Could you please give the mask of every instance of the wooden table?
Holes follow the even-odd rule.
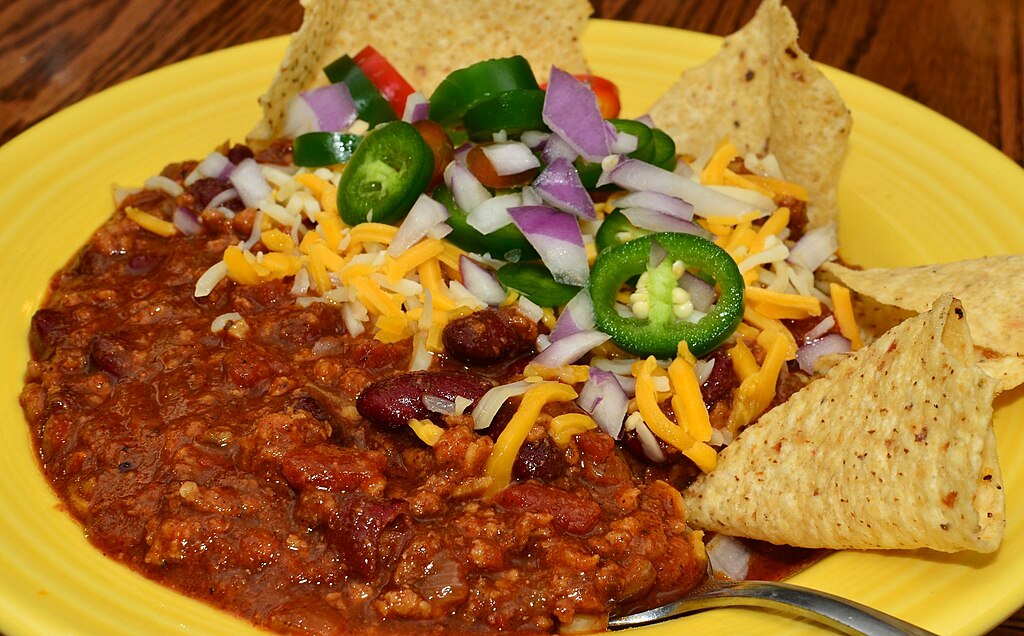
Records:
[[[915,99],[970,130],[1024,166],[1024,1],[1009,0],[786,0],[801,27],[801,45],[814,59],[859,75]],[[45,117],[97,91],[156,68],[220,48],[291,32],[300,25],[301,11],[297,2],[274,0],[6,0],[0,6],[0,144]],[[596,17],[652,23],[723,35],[735,30],[751,17],[760,0],[680,0],[594,0]],[[1024,634],[1024,610],[1020,610],[991,633],[1000,636]]]

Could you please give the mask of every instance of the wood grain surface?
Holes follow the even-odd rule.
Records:
[[[801,46],[816,60],[853,73],[912,98],[955,121],[1024,166],[1024,0],[785,0],[801,28]],[[5,0],[0,3],[0,145],[47,116],[91,94],[164,65],[229,46],[291,32],[301,23],[299,2],[287,0]],[[760,0],[593,0],[596,17],[650,23],[721,35],[734,31],[752,16]],[[1024,635],[1024,611],[1019,611],[991,633],[998,636]]]

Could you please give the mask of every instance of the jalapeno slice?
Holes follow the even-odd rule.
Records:
[[[367,221],[384,222],[403,216],[428,186],[434,166],[433,153],[420,134],[411,124],[401,121],[394,121],[377,128],[367,135],[356,149],[342,174],[337,193],[338,210],[346,224],[353,225]]]
[[[487,60],[452,72],[439,84],[430,98],[430,119],[446,125],[456,124],[468,109],[487,97],[508,91],[524,89],[539,90],[533,71],[526,59],[521,56]]]
[[[530,130],[549,130],[541,117],[545,93],[539,90],[522,89],[509,91],[489,97],[466,110],[463,119],[465,130],[471,141],[490,141],[495,133],[503,130],[511,137],[516,138],[524,132]]]
[[[599,252],[615,247],[624,243],[652,233],[651,231],[636,227],[628,219],[620,210],[616,209],[604,219],[595,236],[595,246]]]
[[[649,163],[670,171],[675,169],[677,160],[676,151],[676,145],[673,139],[669,135],[659,128],[651,128],[652,137],[653,153]]]
[[[536,262],[508,263],[497,270],[497,279],[507,288],[515,290],[533,302],[543,307],[558,307],[567,303],[579,292],[579,288],[555,281],[550,272],[543,264]]]
[[[537,258],[537,253],[515,225],[510,224],[488,234],[483,234],[467,223],[467,212],[457,205],[450,190],[444,186],[439,186],[433,193],[433,198],[447,208],[449,212],[448,225],[453,229],[446,239],[462,249],[478,253],[486,253],[495,258],[516,261]]]
[[[293,142],[293,160],[295,165],[305,167],[319,167],[332,165],[348,161],[356,148],[362,140],[361,136],[346,133],[328,132],[310,132],[298,136]]]
[[[691,353],[699,357],[708,353],[724,342],[735,330],[743,318],[744,306],[744,279],[735,262],[727,252],[710,241],[693,235],[673,233],[658,233],[641,237],[600,253],[591,270],[589,289],[594,305],[597,328],[610,335],[617,345],[634,354],[667,358],[675,356],[681,341],[686,341]],[[678,319],[673,298],[677,277],[672,264],[681,260],[687,268],[694,268],[713,279],[719,291],[719,296],[712,311],[695,322]],[[647,272],[647,314],[646,318],[621,316],[616,309],[616,298],[620,288],[629,278]],[[651,249],[656,240],[668,253],[660,265],[649,267]]]

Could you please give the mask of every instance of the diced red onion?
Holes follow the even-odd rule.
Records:
[[[230,188],[224,190],[213,197],[207,205],[205,209],[216,209],[225,203],[238,197],[238,192],[234,188]]]
[[[493,387],[484,394],[477,403],[472,412],[475,430],[481,430],[489,427],[498,411],[509,398],[522,395],[533,385],[525,381],[517,382]]]
[[[647,191],[640,192],[631,192],[615,199],[615,206],[621,208],[639,207],[653,210],[688,221],[693,219],[693,206],[677,198],[657,192]]]
[[[455,412],[455,402],[446,399],[431,395],[422,395],[422,401],[425,407],[431,412],[446,415],[453,415]]]
[[[185,186],[191,185],[203,177],[227,179],[235,165],[224,155],[220,152],[214,151],[209,154],[204,160],[200,162],[192,173],[185,179]]]
[[[744,580],[748,574],[751,555],[749,548],[743,543],[735,538],[720,534],[716,534],[706,545],[706,552],[712,568],[715,573],[723,575],[734,580]]]
[[[283,130],[285,136],[294,137],[308,132],[325,131],[345,131],[356,119],[357,111],[348,88],[343,82],[324,86],[318,87],[299,93],[289,103]]]
[[[520,296],[517,302],[517,310],[533,322],[540,322],[544,315],[544,310],[538,305],[524,296]]]
[[[449,213],[445,206],[424,194],[421,194],[416,201],[399,227],[386,252],[393,257],[397,257],[424,238],[433,227],[449,219]]]
[[[578,173],[572,164],[564,158],[558,158],[547,165],[534,181],[533,186],[544,202],[555,208],[586,219],[596,219],[596,213],[592,199],[582,183]]]
[[[463,284],[469,292],[485,303],[491,306],[496,306],[502,303],[507,295],[504,289],[490,270],[486,269],[465,255],[460,255],[459,266]]]
[[[790,250],[789,255],[786,260],[791,263],[802,265],[813,272],[838,250],[839,244],[836,232],[837,228],[835,222],[824,226],[810,230],[803,235]]]
[[[463,164],[453,160],[444,170],[444,179],[459,207],[468,212],[472,212],[478,205],[491,198],[491,194]]]
[[[420,92],[416,91],[409,95],[407,99],[402,119],[407,122],[412,123],[429,118],[429,103],[426,97]]]
[[[537,356],[533,361],[537,365],[556,368],[574,363],[591,350],[609,340],[610,336],[599,331],[587,330],[566,337],[554,342]]]
[[[524,143],[518,142],[508,142],[481,146],[484,154],[490,162],[496,174],[500,176],[505,176],[519,174],[540,166],[540,161]]]
[[[550,133],[541,131],[524,131],[520,136],[520,140],[532,150],[536,150],[544,145],[552,135]]]
[[[593,303],[587,289],[583,288],[566,305],[550,335],[552,342],[585,330],[590,330],[594,328],[596,322]]]
[[[641,420],[636,426],[634,430],[646,456],[651,461],[659,464],[665,461],[666,457],[657,439],[646,423]]]
[[[836,323],[833,315],[829,315],[824,318],[805,334],[805,340],[810,341],[820,338],[833,329]]]
[[[657,268],[664,260],[667,256],[667,251],[661,243],[656,240],[652,240],[649,251],[648,266],[651,269]]]
[[[589,279],[589,265],[580,227],[576,218],[544,206],[522,206],[508,209],[515,224],[538,253],[556,281],[580,287],[586,284]]]
[[[551,163],[559,158],[563,158],[572,163],[580,154],[568,144],[563,138],[556,134],[551,134],[544,146],[541,153],[543,159],[545,163]]]
[[[602,172],[597,181],[595,187],[599,188],[613,183],[610,176],[612,171],[627,158],[625,155],[609,155],[601,161]]]
[[[692,234],[707,238],[708,234],[706,230],[691,222],[650,209],[639,207],[621,209],[622,214],[636,227],[656,232],[671,232]]]
[[[716,364],[716,358],[712,357],[707,359],[697,360],[694,366],[694,373],[697,379],[699,385],[703,385],[709,378]]]
[[[427,233],[427,237],[434,239],[442,239],[449,235],[454,230],[451,226],[443,222],[435,225],[430,228]]]
[[[832,354],[851,352],[851,341],[839,334],[832,333],[797,348],[796,359],[801,370],[809,374],[813,374],[816,361],[822,356]]]
[[[638,160],[626,159],[618,164],[610,173],[609,178],[612,182],[627,190],[638,191],[653,191],[681,199],[691,204],[695,214],[703,216],[715,215],[728,216],[737,216],[759,208],[752,205],[728,196],[677,174]]]
[[[615,374],[616,379],[629,398],[635,396],[636,380],[633,376],[629,375]]]
[[[549,128],[560,136],[578,153],[589,161],[599,161],[610,152],[610,139],[594,93],[589,87],[568,73],[553,66],[551,71],[542,111],[542,118]]]
[[[475,146],[472,142],[465,142],[454,150],[454,161],[464,164],[466,163],[466,157],[468,154]]]
[[[523,205],[527,206],[536,205],[543,205],[543,201],[536,189],[531,186],[524,186],[520,193],[522,197]]]
[[[515,192],[492,197],[480,203],[466,215],[466,223],[483,234],[489,234],[512,223],[512,219],[508,212],[509,208],[518,207],[523,204],[522,194]]]
[[[707,313],[710,309],[715,301],[715,292],[713,287],[699,278],[686,271],[680,279],[680,286],[690,294],[690,298],[693,305],[696,310]]]
[[[269,184],[262,174],[259,166],[253,158],[246,158],[236,166],[228,179],[234,187],[245,206],[249,208],[255,208],[260,201],[270,195],[272,191]]]
[[[582,388],[578,402],[581,408],[590,413],[599,427],[613,439],[618,439],[621,433],[628,406],[629,399],[614,374],[592,366],[589,373],[589,378]]]
[[[173,225],[186,236],[194,236],[201,232],[203,227],[191,210],[179,206],[175,211],[172,218]]]
[[[614,140],[610,146],[611,153],[620,154],[627,154],[635,151],[638,146],[638,140],[637,136],[621,131],[616,131]]]

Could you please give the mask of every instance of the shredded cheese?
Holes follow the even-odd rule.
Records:
[[[549,424],[549,434],[559,448],[566,448],[569,444],[573,436],[577,435],[586,431],[596,429],[597,425],[593,418],[587,415],[579,413],[567,413],[554,417]]]
[[[717,463],[717,456],[714,450],[706,444],[697,440],[679,425],[671,421],[661,409],[654,383],[654,372],[658,367],[653,355],[641,363],[636,371],[636,404],[644,422],[656,436],[677,449],[690,459],[704,472],[712,471]]]
[[[850,340],[852,349],[857,350],[863,346],[858,325],[853,311],[850,290],[842,285],[830,283],[830,291],[835,319],[843,336]]]
[[[485,476],[491,477],[491,482],[487,490],[487,494],[494,494],[506,487],[511,481],[512,467],[522,445],[545,405],[550,402],[563,402],[575,399],[579,395],[571,386],[555,382],[540,382],[530,387],[524,394],[519,407],[506,427],[499,436],[489,457],[485,469]]]
[[[744,379],[734,393],[732,409],[728,424],[729,431],[735,434],[739,429],[751,423],[769,407],[775,396],[779,373],[787,360],[795,356],[795,349],[781,332],[771,330],[762,332],[757,341],[766,351],[765,359],[759,370]]]
[[[137,225],[146,230],[154,234],[165,237],[169,237],[178,233],[176,226],[172,223],[159,218],[151,214],[130,206],[125,209],[125,216]]]
[[[428,420],[410,419],[408,424],[419,439],[429,446],[433,447],[440,439],[444,432],[444,429]]]

